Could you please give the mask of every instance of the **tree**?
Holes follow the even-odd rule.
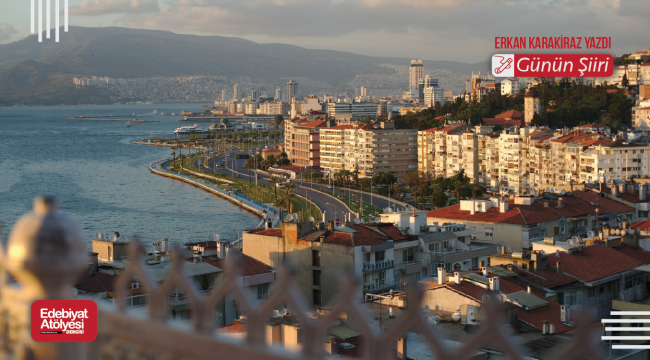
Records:
[[[269,183],[273,184],[274,190],[274,197],[276,203],[278,199],[277,194],[277,188],[279,183],[281,183],[281,181],[278,177],[274,176],[273,176],[269,178]]]
[[[525,121],[525,117],[522,116],[520,122],[520,127],[525,128],[527,126]]]
[[[173,168],[175,168],[176,154],[176,147],[171,147],[171,153],[173,157]]]
[[[622,79],[621,86],[622,84],[622,87],[626,88],[630,85],[629,84],[628,78],[626,73],[625,73]]]
[[[444,207],[447,205],[448,199],[444,192],[442,188],[437,188],[434,192],[432,196],[432,203],[434,207],[439,208]]]
[[[370,180],[366,178],[363,178],[359,180],[359,185],[363,188],[369,189],[371,184]]]
[[[288,213],[291,213],[292,211],[291,196],[292,198],[294,186],[293,183],[287,182],[284,187],[285,189],[285,195],[284,195],[286,206]]]
[[[281,115],[279,114],[274,117],[274,121],[276,125],[276,127],[280,127],[283,123],[284,121],[284,117]]]
[[[249,159],[244,163],[243,168],[248,170],[249,184],[252,184],[251,175],[251,169],[255,168],[254,167],[254,165],[251,160],[252,159]]]

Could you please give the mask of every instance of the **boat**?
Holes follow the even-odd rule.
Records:
[[[164,112],[161,112],[160,115],[163,116],[165,115]]]
[[[176,114],[175,113],[171,113],[171,116],[175,116]]]
[[[205,130],[199,127],[196,124],[192,126],[185,126],[177,128],[174,132],[175,134],[180,135],[186,135],[198,133],[202,133],[206,132]]]

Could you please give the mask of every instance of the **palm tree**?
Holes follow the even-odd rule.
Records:
[[[285,186],[285,196],[286,208],[289,214],[292,210],[291,198],[293,194],[294,185],[292,183],[288,182],[286,182],[284,188]]]
[[[252,182],[251,177],[251,169],[255,167],[254,166],[250,159],[246,161],[243,166],[243,169],[247,169],[248,171],[249,180],[249,184],[253,183]]]
[[[281,183],[280,179],[278,177],[274,176],[273,175],[270,179],[269,177],[269,183],[273,184],[274,190],[274,195],[275,201],[276,203],[278,199],[277,196],[277,187],[279,183]]]
[[[175,168],[176,152],[176,147],[171,147],[171,153],[173,157],[173,168]]]

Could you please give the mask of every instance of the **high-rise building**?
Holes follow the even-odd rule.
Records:
[[[367,87],[363,86],[361,86],[360,89],[360,96],[363,97],[367,97]]]
[[[239,84],[235,84],[233,89],[234,95],[233,93],[233,98],[238,101],[242,99],[241,90],[241,88]]]
[[[278,102],[283,100],[283,90],[279,88],[275,90],[275,101]]]
[[[291,102],[293,98],[297,96],[298,90],[298,86],[299,84],[292,79],[287,84],[287,102]]]
[[[251,93],[251,97],[253,100],[257,100],[259,99],[261,95],[261,91],[259,90],[252,90]]]
[[[412,100],[418,97],[418,87],[421,79],[423,79],[423,73],[424,69],[422,60],[418,59],[413,59],[409,68],[409,89]]]
[[[226,101],[227,99],[227,90],[225,89],[223,89],[221,93],[221,99],[222,101]]]

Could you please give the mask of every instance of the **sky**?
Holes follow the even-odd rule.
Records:
[[[263,43],[287,43],[314,49],[325,49],[345,51],[366,55],[460,61],[470,63],[483,61],[494,52],[494,36],[612,36],[612,54],[628,53],[650,47],[650,0],[69,0],[70,24],[76,26],[117,26],[165,30],[187,34],[233,36]],[[20,40],[30,34],[30,0],[0,0],[0,44]],[[56,0],[50,0],[53,8]],[[64,0],[59,1],[62,10]]]

